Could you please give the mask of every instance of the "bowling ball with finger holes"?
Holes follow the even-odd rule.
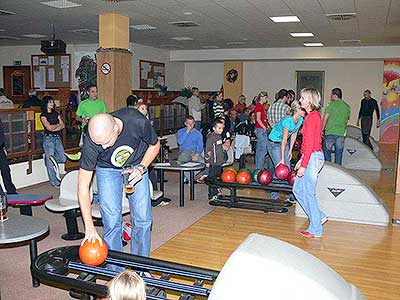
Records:
[[[236,175],[234,171],[230,170],[224,170],[221,175],[221,178],[222,182],[227,183],[235,183],[236,181]]]
[[[95,240],[95,242],[90,242],[87,240],[80,246],[79,251],[79,256],[82,262],[88,265],[95,266],[101,265],[105,260],[107,257],[108,253],[108,249],[106,244],[104,240],[103,239],[102,244],[101,246],[99,240]]]
[[[262,170],[258,173],[258,177],[257,178],[259,183],[264,186],[268,185],[272,182],[273,178],[273,173],[267,170]]]
[[[249,184],[251,181],[251,174],[248,172],[244,171],[240,171],[236,176],[236,179],[237,183],[242,184]]]
[[[290,171],[289,167],[283,164],[279,164],[275,169],[275,174],[277,178],[283,180],[287,179],[288,175],[289,175]]]

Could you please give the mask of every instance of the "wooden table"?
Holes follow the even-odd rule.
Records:
[[[30,216],[22,215],[17,215],[9,213],[7,221],[0,222],[0,245],[6,245],[29,241],[30,255],[31,265],[37,257],[37,239],[45,235],[49,230],[49,224],[47,220],[42,219]],[[32,285],[37,288],[40,284],[40,282],[32,276]],[[20,244],[15,245],[20,247]]]
[[[182,207],[184,206],[184,172],[190,172],[190,177],[189,181],[190,185],[190,200],[194,200],[194,172],[199,171],[205,168],[205,165],[202,163],[196,163],[193,166],[191,162],[189,167],[188,164],[189,163],[179,164],[175,162],[171,162],[169,163],[154,163],[153,165],[154,169],[160,171],[160,189],[165,195],[164,188],[164,171],[176,171],[180,172],[179,189],[179,206]]]

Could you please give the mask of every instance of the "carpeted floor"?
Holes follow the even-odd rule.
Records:
[[[167,206],[153,208],[152,251],[159,247],[173,237],[208,213],[214,209],[208,203],[206,185],[197,184],[195,188],[195,201],[189,201],[189,186],[185,185],[185,207],[180,208],[179,205],[178,173],[166,172],[166,177],[169,181],[165,185],[165,195],[173,201]],[[33,288],[31,284],[31,278],[29,268],[29,248],[27,244],[23,244],[15,247],[6,247],[0,246],[0,276],[1,280],[0,285],[0,300],[23,299],[58,300],[71,299],[66,291],[41,284],[39,288]],[[50,232],[48,236],[38,242],[38,252],[40,253],[46,250],[61,246],[79,244],[79,240],[70,242],[62,240],[60,236],[67,231],[63,215],[50,212],[43,206],[38,206],[33,208],[33,216],[48,220],[50,224]],[[19,193],[42,194],[51,194],[57,197],[60,190],[51,187],[50,183],[44,183],[30,187],[18,190]],[[82,232],[84,231],[81,219],[79,219],[79,227]],[[10,208],[10,212],[18,214],[18,209]],[[125,216],[123,220],[128,220],[129,216]],[[129,252],[127,245],[124,250]]]

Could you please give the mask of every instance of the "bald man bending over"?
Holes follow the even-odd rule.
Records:
[[[129,177],[130,184],[135,184],[135,190],[133,194],[128,194],[132,227],[131,240],[131,253],[136,255],[149,256],[150,252],[150,230],[152,219],[151,204],[147,168],[158,154],[160,146],[158,138],[148,119],[135,109],[123,108],[109,114],[105,113],[98,114],[91,118],[88,129],[89,134],[85,136],[80,164],[78,183],[78,197],[85,226],[85,240],[101,240],[94,226],[91,214],[90,187],[93,171],[96,171],[100,208],[104,226],[103,237],[110,250],[122,251],[122,201],[123,185],[122,168],[127,161],[136,167]]]

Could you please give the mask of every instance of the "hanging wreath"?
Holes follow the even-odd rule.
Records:
[[[233,83],[237,80],[238,76],[238,71],[234,69],[232,69],[228,71],[226,75],[226,80],[231,83]]]

